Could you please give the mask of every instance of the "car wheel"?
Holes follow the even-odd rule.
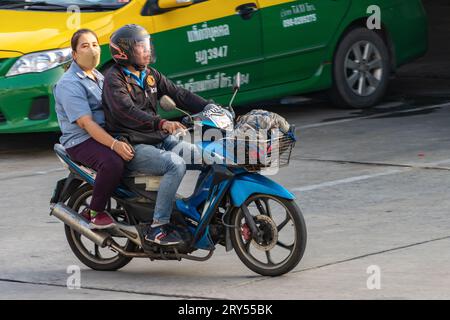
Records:
[[[339,44],[336,52],[333,64],[333,86],[331,90],[331,98],[335,105],[339,107],[350,108],[365,108],[374,106],[381,101],[386,92],[390,75],[390,56],[386,45],[381,37],[376,33],[370,30],[363,28],[357,28],[348,32],[343,38]]]

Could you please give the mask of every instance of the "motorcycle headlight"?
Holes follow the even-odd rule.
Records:
[[[217,128],[222,129],[228,131],[232,131],[234,126],[233,123],[233,117],[231,113],[231,112],[220,106],[211,103],[206,106],[205,107],[203,113],[204,116],[208,118],[215,124]]]
[[[24,55],[18,59],[10,69],[6,75],[7,76],[11,76],[28,73],[41,72],[54,68],[63,64],[71,60],[72,58],[71,52],[71,48],[65,48],[61,49],[39,52]]]

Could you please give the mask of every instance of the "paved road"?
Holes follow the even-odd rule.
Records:
[[[48,200],[56,181],[64,176],[65,172],[51,150],[55,135],[38,135],[39,141],[31,141],[31,136],[2,136],[0,156],[0,209],[2,213],[0,228],[0,298],[125,298],[129,299],[206,298],[291,299],[318,298],[450,298],[450,220],[447,215],[450,201],[450,89],[442,91],[439,98],[421,97],[420,92],[393,94],[381,105],[369,111],[335,110],[320,100],[286,105],[279,104],[269,108],[282,114],[298,127],[300,142],[296,145],[290,167],[283,169],[273,178],[295,192],[298,204],[304,213],[309,232],[307,249],[304,258],[294,272],[279,278],[260,277],[247,269],[233,252],[227,253],[220,247],[208,262],[151,262],[147,260],[135,260],[119,272],[95,272],[81,265],[71,252],[64,238],[63,225],[48,215]],[[80,265],[82,290],[70,290],[66,288],[68,265]],[[369,290],[367,286],[368,266],[377,265],[381,273],[381,289]],[[178,192],[187,196],[196,176],[189,174]],[[293,97],[283,102],[296,102]]]

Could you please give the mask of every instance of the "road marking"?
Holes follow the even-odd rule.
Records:
[[[323,188],[336,186],[337,185],[350,183],[367,180],[379,177],[384,176],[400,173],[411,170],[413,169],[403,169],[389,170],[384,172],[368,175],[364,175],[351,177],[343,179],[335,180],[322,183],[318,184],[300,187],[295,188],[290,191],[295,192],[301,192],[310,191]]]
[[[67,170],[66,168],[54,168],[56,169],[52,169],[44,171],[38,171],[29,173],[25,173],[17,175],[10,176],[0,177],[0,181],[10,180],[20,178],[30,177],[44,175],[52,173],[59,172]]]
[[[427,110],[431,109],[438,108],[450,107],[450,103],[444,103],[446,104],[441,104],[424,107],[415,108],[411,109],[387,112],[375,114],[369,116],[353,117],[355,118],[344,119],[333,121],[317,123],[300,126],[297,126],[296,130],[313,128],[325,126],[338,124],[345,123],[358,120],[375,118],[395,114],[407,113]]]
[[[361,181],[367,180],[379,177],[401,173],[419,169],[447,169],[445,168],[437,167],[438,165],[450,163],[450,159],[444,159],[438,161],[416,165],[399,165],[400,169],[394,169],[372,174],[356,176],[342,179],[329,181],[317,184],[300,187],[297,187],[290,190],[293,192],[303,192],[315,190],[328,187],[332,187],[338,185],[351,183]],[[387,164],[387,166],[393,166],[393,164]],[[382,165],[381,163],[376,165]]]
[[[52,169],[44,171],[38,171],[33,174],[37,175],[44,175],[49,173],[56,172],[64,171],[67,169],[65,168],[54,168],[56,169]]]
[[[290,160],[306,161],[327,162],[343,164],[352,164],[369,166],[386,167],[395,167],[408,168],[421,169],[440,170],[444,170],[449,171],[450,167],[442,166],[438,166],[441,165],[450,163],[450,159],[434,162],[423,164],[406,163],[406,164],[397,163],[379,162],[356,161],[346,160],[329,159],[311,158],[305,158],[297,156],[292,156]]]

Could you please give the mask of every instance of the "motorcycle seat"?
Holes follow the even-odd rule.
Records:
[[[145,184],[145,191],[157,191],[159,187],[162,176],[154,176],[139,172],[127,172],[124,176],[124,178],[134,178],[134,184]],[[80,170],[81,170],[95,179],[97,172],[93,169],[88,167],[71,159],[69,155],[62,144],[55,144],[54,149],[60,159],[65,162],[64,159],[69,159],[78,166]]]

